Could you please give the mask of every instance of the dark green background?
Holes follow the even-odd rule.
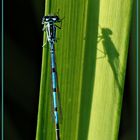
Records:
[[[39,91],[41,70],[42,48],[42,43],[43,37],[41,21],[44,14],[45,1],[43,0],[33,1],[35,0],[26,0],[22,1],[16,0],[11,1],[7,0],[4,3],[5,6],[4,11],[4,41],[5,45],[4,50],[4,69],[5,73],[4,78],[4,124],[5,140],[34,140],[36,131],[37,119],[38,104],[39,98]],[[135,9],[135,5],[132,20],[129,47],[128,61],[127,68],[125,84],[123,107],[122,112],[121,125],[119,135],[119,140],[132,140],[136,139],[136,43],[135,45],[136,39],[136,24]]]
[[[5,60],[5,83],[4,92],[5,90],[4,97],[4,108],[5,140],[34,140],[35,138],[37,118],[38,105],[39,95],[39,90],[41,69],[42,49],[42,39],[43,37],[41,21],[44,14],[44,5],[45,1],[43,0],[36,1],[26,0],[21,1],[19,0],[12,0],[14,1],[7,0],[4,5],[5,5],[4,20],[4,28],[5,46],[4,50]]]

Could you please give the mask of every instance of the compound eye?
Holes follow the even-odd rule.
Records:
[[[44,19],[47,21],[49,21],[49,18]]]
[[[55,17],[51,19],[54,21],[56,21],[58,19]]]

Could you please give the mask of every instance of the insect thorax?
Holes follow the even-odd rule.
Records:
[[[47,36],[48,42],[50,42],[54,43],[56,40],[56,28],[54,24],[52,23],[48,23],[47,26]]]

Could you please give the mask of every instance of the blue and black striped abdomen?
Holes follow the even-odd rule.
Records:
[[[58,95],[57,90],[57,75],[56,68],[55,59],[54,44],[52,43],[50,43],[50,49],[51,63],[51,70],[52,84],[52,89],[53,103],[54,116],[55,120],[56,134],[56,136],[57,140],[60,140],[59,135],[59,126],[58,111],[58,106],[57,97],[58,99],[57,95],[58,97],[57,93]]]

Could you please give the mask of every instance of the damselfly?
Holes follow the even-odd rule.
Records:
[[[57,78],[57,74],[55,60],[55,52],[54,45],[56,41],[56,28],[62,28],[58,26],[57,27],[56,23],[59,22],[61,23],[62,19],[61,21],[58,16],[44,16],[42,20],[42,24],[44,25],[43,30],[44,31],[45,31],[47,35],[47,39],[49,44],[50,50],[51,66],[51,71],[52,85],[52,89],[53,105],[53,111],[55,123],[56,136],[56,140],[60,140],[60,133],[59,124],[58,107],[58,90],[57,85],[58,87]]]

